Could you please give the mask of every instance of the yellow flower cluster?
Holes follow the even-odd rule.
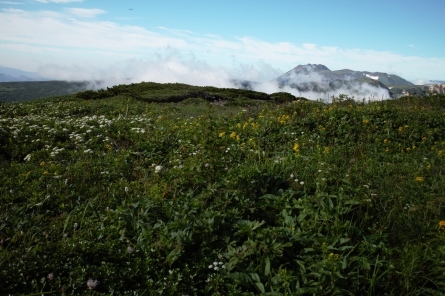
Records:
[[[282,115],[278,117],[278,122],[281,124],[285,124],[289,121],[290,117],[289,115]]]
[[[233,138],[237,140],[240,140],[240,136],[235,132],[233,132],[230,134],[230,138]]]
[[[298,154],[300,151],[300,145],[297,143],[295,143],[293,147],[293,150]]]

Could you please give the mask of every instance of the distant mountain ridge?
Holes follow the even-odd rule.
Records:
[[[10,82],[31,81],[37,81],[48,80],[41,77],[36,73],[32,72],[29,72],[13,68],[8,67],[0,66],[0,82]]]

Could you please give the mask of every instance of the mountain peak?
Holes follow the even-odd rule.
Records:
[[[306,65],[299,65],[292,70],[295,72],[308,72],[325,71],[329,71],[331,70],[324,65],[320,64],[310,64],[310,63]]]

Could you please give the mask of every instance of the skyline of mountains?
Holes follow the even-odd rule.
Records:
[[[259,82],[242,79],[232,79],[227,81],[228,87],[271,93],[278,92],[288,92],[294,95],[314,99],[322,98],[327,99],[343,94],[358,98],[369,98],[374,99],[395,98],[409,94],[417,94],[433,92],[438,93],[445,93],[445,81],[436,80],[424,85],[416,85],[397,75],[381,72],[359,71],[344,69],[331,71],[327,66],[320,64],[308,64],[297,66],[283,74],[269,81]],[[28,83],[26,88],[35,88],[33,82],[70,82],[62,80],[47,79],[43,78],[36,73],[23,71],[18,69],[0,66],[0,82],[9,83],[19,82]],[[68,93],[105,87],[104,81],[97,81],[93,83],[86,81],[69,81],[75,85],[64,91]],[[63,84],[58,85],[56,94],[63,94]],[[127,84],[132,81],[128,80],[116,84]],[[54,91],[48,91],[48,96],[54,95]],[[5,84],[3,87],[9,88],[14,86]],[[45,92],[43,88],[38,92]]]
[[[299,65],[277,78],[283,82],[283,79],[291,73],[299,73],[308,75],[309,72],[315,72],[324,76],[328,79],[333,79],[337,80],[346,79],[353,79],[368,78],[380,81],[382,83],[387,86],[400,85],[405,85],[409,86],[420,85],[443,84],[445,80],[423,80],[427,83],[419,84],[415,84],[397,75],[380,72],[356,71],[348,69],[336,70],[331,71],[329,68],[321,64],[309,64],[303,65]],[[0,82],[38,81],[58,80],[44,77],[35,72],[30,72],[15,68],[0,66]]]

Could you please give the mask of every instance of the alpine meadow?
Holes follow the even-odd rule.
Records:
[[[0,290],[2,295],[442,295],[445,287],[445,94],[421,94],[371,102],[344,95],[335,96],[330,103],[309,100],[283,92],[268,94],[250,90],[143,82],[30,101],[0,103]]]

